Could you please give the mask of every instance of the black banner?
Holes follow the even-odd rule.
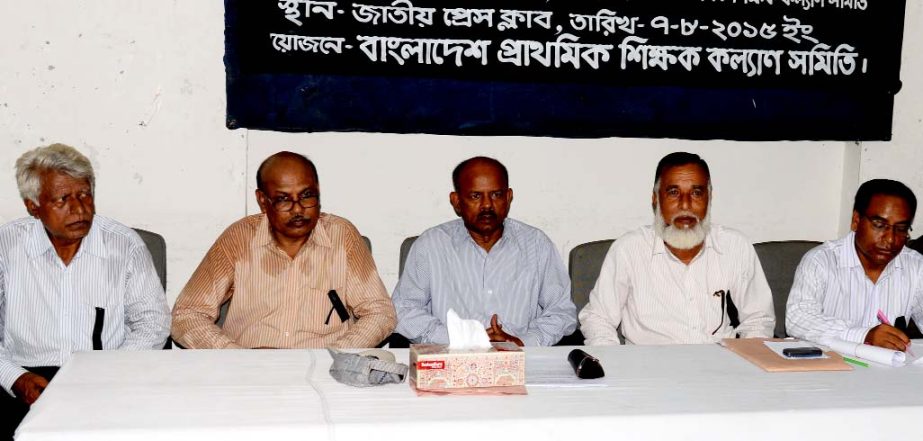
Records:
[[[527,0],[493,1],[467,0],[459,4],[430,0],[363,1],[267,0],[226,0],[227,127],[299,131],[371,131],[411,133],[585,137],[620,136],[758,140],[799,139],[890,140],[893,96],[898,92],[904,0],[587,0],[579,2]]]

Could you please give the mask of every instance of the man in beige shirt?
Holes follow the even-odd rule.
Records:
[[[217,239],[179,296],[173,310],[172,337],[187,348],[304,348],[333,346],[344,348],[373,347],[385,339],[393,330],[396,320],[392,303],[379,277],[370,252],[355,227],[347,220],[321,211],[318,177],[314,164],[304,156],[289,152],[280,152],[266,159],[258,169],[256,198],[263,213],[246,217],[233,224]],[[215,324],[221,304],[231,300],[223,328]],[[337,297],[345,308],[335,308]]]

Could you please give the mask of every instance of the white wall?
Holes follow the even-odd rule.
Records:
[[[750,143],[623,139],[573,140],[542,138],[488,138],[370,134],[294,134],[224,129],[223,12],[221,2],[110,0],[80,2],[0,0],[0,222],[26,215],[16,192],[12,169],[16,157],[31,147],[60,141],[77,146],[93,160],[98,174],[97,211],[131,225],[158,231],[167,238],[169,259],[169,297],[173,300],[213,240],[230,222],[257,210],[253,195],[253,171],[265,156],[283,148],[308,154],[318,162],[326,210],[349,218],[373,243],[375,258],[387,287],[396,284],[400,241],[453,216],[447,200],[452,166],[462,159],[479,153],[496,157],[509,166],[515,198],[511,215],[546,230],[564,256],[577,243],[617,236],[650,220],[650,192],[656,160],[670,151],[685,150],[701,153],[711,163],[715,192],[713,212],[714,221],[738,227],[756,241],[787,239],[831,239],[845,231],[844,220],[858,179],[881,175],[904,179],[923,195],[923,176],[915,165],[923,155],[912,147],[921,143],[923,105],[915,101],[921,96],[923,55],[905,45],[904,89],[898,97],[893,143]],[[923,18],[919,1],[908,6],[908,41],[920,41]]]
[[[174,298],[217,233],[244,213],[244,179],[246,172],[246,133],[224,130],[223,25],[221,2],[160,2],[129,0],[98,0],[83,2],[0,0],[0,163],[0,220],[10,220],[26,214],[16,188],[12,170],[16,158],[27,149],[53,142],[65,142],[82,150],[97,166],[97,211],[130,225],[150,229],[167,236],[170,299]]]

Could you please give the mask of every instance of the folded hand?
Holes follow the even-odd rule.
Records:
[[[47,386],[48,382],[43,376],[28,372],[19,377],[13,384],[11,389],[18,398],[27,404],[30,405],[36,401]]]

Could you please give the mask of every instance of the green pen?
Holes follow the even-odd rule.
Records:
[[[847,362],[858,366],[865,367],[870,367],[867,363],[854,359],[843,356],[843,360]]]

